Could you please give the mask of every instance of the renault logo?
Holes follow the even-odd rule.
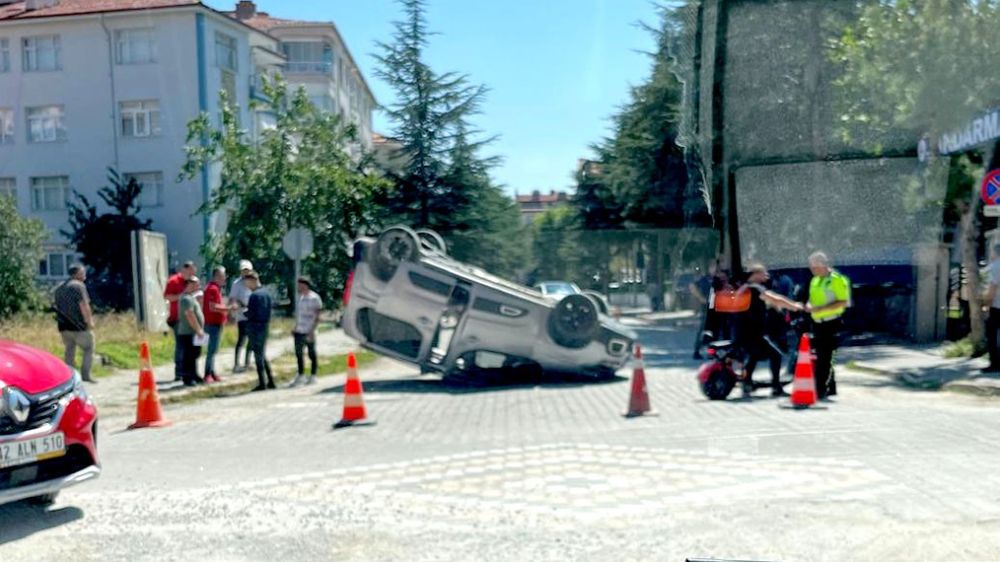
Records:
[[[25,394],[19,390],[11,387],[3,388],[2,403],[2,410],[6,413],[18,424],[22,424],[26,422],[29,416],[31,403]]]

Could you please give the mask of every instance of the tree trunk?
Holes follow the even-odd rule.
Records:
[[[979,269],[976,251],[978,232],[977,217],[980,198],[979,189],[973,188],[969,203],[962,215],[960,223],[962,246],[961,266],[966,272],[968,287],[970,332],[969,337],[974,350],[974,355],[981,355],[985,347],[985,328],[980,299],[982,294],[979,279]]]

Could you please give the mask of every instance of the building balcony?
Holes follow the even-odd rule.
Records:
[[[291,61],[284,64],[283,67],[284,72],[291,74],[300,74],[323,75],[332,77],[332,63],[328,62]]]

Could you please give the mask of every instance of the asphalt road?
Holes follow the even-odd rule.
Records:
[[[1000,554],[1000,402],[948,393],[918,392],[894,386],[889,380],[841,370],[838,401],[806,412],[788,409],[762,391],[757,399],[707,402],[695,387],[689,327],[663,326],[642,328],[651,401],[659,416],[625,419],[629,372],[611,382],[548,381],[515,386],[453,387],[386,361],[366,370],[365,400],[376,425],[332,431],[329,425],[339,418],[343,377],[328,378],[316,387],[262,393],[169,408],[173,428],[124,432],[128,418],[103,417],[100,444],[105,471],[98,481],[65,491],[49,511],[17,504],[0,508],[0,558],[4,560],[254,560],[682,560],[690,556],[760,560],[908,560],[996,559]]]

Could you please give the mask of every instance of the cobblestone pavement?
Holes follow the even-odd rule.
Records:
[[[330,430],[340,413],[343,376],[325,378],[320,386],[212,400],[171,409],[172,428],[126,432],[127,416],[104,416],[100,439],[105,472],[98,481],[66,491],[48,512],[18,504],[0,508],[0,556],[6,560],[682,560],[687,556],[771,560],[916,560],[995,559],[1000,551],[1000,414],[995,401],[950,393],[918,392],[896,386],[884,377],[842,371],[837,401],[806,412],[782,408],[774,398],[706,402],[696,388],[689,347],[691,335],[681,326],[643,328],[650,396],[659,416],[623,419],[629,388],[626,376],[604,383],[553,381],[510,387],[453,387],[386,360],[365,369],[365,400],[375,426]]]

